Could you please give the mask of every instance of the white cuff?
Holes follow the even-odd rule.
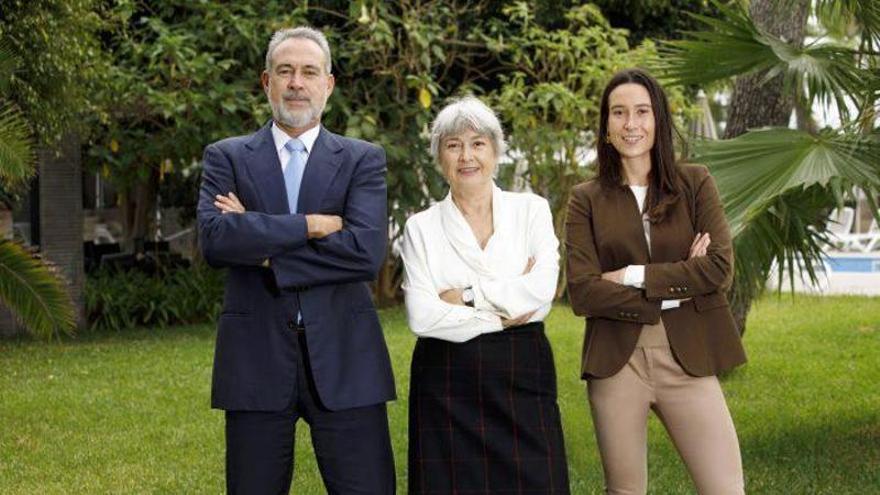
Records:
[[[623,279],[623,284],[631,287],[642,288],[644,287],[645,270],[645,265],[628,265],[625,269]]]
[[[661,303],[661,311],[671,309],[675,309],[680,307],[681,300],[677,299],[671,300],[663,300]]]

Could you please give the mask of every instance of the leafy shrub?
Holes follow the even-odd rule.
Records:
[[[101,270],[87,277],[85,292],[85,305],[90,329],[106,329],[118,331],[140,326],[164,327],[169,325],[200,323],[214,320],[219,313],[222,305],[224,272],[212,269],[204,264],[197,264],[191,267],[160,271],[155,274],[147,274],[140,271],[119,271]]]

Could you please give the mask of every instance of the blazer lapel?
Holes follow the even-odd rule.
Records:
[[[255,134],[245,146],[251,151],[247,158],[247,170],[256,189],[256,195],[262,203],[262,211],[271,214],[288,214],[289,210],[283,173],[278,157],[271,131],[271,121]]]
[[[308,158],[302,180],[299,194],[297,212],[319,212],[321,200],[340,168],[343,148],[337,137],[322,127]]]

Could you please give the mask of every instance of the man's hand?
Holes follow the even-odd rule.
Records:
[[[528,320],[538,311],[536,310],[532,311],[511,319],[501,318],[503,328],[507,328],[522,325],[528,322]]]
[[[341,230],[343,226],[343,221],[340,216],[319,214],[307,214],[306,217],[309,239],[320,239]]]
[[[215,206],[220,210],[222,214],[235,213],[243,213],[246,211],[243,205],[234,193],[229,192],[227,196],[219,195],[219,194],[215,196],[214,206]]]
[[[707,252],[707,249],[711,242],[709,233],[701,233],[703,234],[698,233],[693,240],[689,250],[689,259],[702,256],[706,256]]]
[[[601,277],[603,280],[607,280],[622,285],[624,281],[624,274],[626,269],[625,267],[620,269],[609,272],[602,273]]]

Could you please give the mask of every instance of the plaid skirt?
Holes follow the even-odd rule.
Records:
[[[461,344],[430,338],[419,338],[412,359],[409,404],[409,494],[569,494],[568,473],[557,396],[555,368],[550,345],[544,333],[543,323],[538,322],[483,335]]]

